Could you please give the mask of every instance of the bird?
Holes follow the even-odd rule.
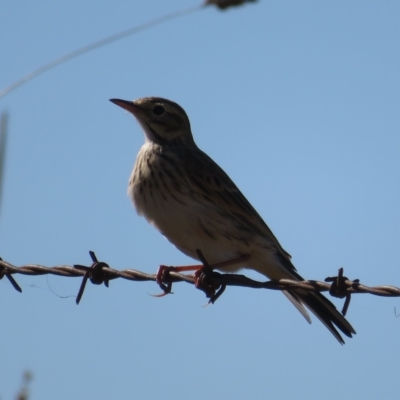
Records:
[[[184,109],[175,102],[161,97],[146,97],[131,101],[112,98],[110,101],[126,110],[136,118],[144,132],[145,141],[138,154],[129,180],[128,193],[138,214],[142,216],[183,253],[199,261],[199,248],[206,261],[213,267],[224,272],[236,272],[241,269],[249,269],[254,270],[272,280],[287,279],[303,281],[293,264],[289,253],[285,251],[266,223],[222,168],[197,146],[194,140],[189,119]],[[328,299],[320,293],[297,288],[282,291],[309,323],[312,323],[306,307],[322,322],[340,343],[344,345],[344,340],[338,330],[349,337],[356,333],[353,327]]]

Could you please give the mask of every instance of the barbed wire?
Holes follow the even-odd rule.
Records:
[[[187,275],[174,271],[174,267],[161,266],[158,274],[150,274],[133,269],[117,270],[110,267],[107,263],[99,261],[93,251],[89,252],[92,262],[91,266],[75,265],[71,266],[63,265],[51,267],[35,264],[29,264],[18,267],[0,258],[0,280],[5,276],[17,292],[22,292],[21,288],[13,277],[14,273],[33,276],[49,274],[67,277],[83,277],[81,285],[75,302],[79,305],[88,279],[92,284],[109,286],[109,280],[120,278],[136,282],[151,281],[156,281],[163,291],[160,296],[171,293],[172,283],[183,282],[193,284],[199,289],[204,291],[210,303],[214,303],[228,286],[238,286],[257,289],[281,290],[298,289],[317,292],[329,292],[331,296],[346,299],[341,314],[346,315],[350,302],[352,294],[361,293],[367,293],[378,296],[389,297],[400,297],[400,288],[387,285],[371,287],[361,284],[358,279],[350,280],[343,274],[343,268],[339,269],[337,276],[325,278],[325,282],[310,280],[299,281],[284,279],[262,282],[251,279],[243,275],[235,274],[224,274],[214,271],[204,258],[201,252],[197,250],[204,267],[197,271],[195,275]]]

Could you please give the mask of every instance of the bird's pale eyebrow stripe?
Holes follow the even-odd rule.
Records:
[[[169,104],[170,106],[179,110],[182,114],[186,115],[186,111],[178,104],[172,101],[166,99],[164,100],[165,104]]]

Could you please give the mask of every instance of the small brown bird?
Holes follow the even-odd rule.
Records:
[[[188,116],[178,104],[166,99],[155,97],[146,97],[132,102],[111,98],[112,102],[133,114],[143,128],[145,135],[145,143],[139,152],[129,182],[128,192],[139,215],[142,215],[182,252],[195,259],[199,259],[195,249],[200,249],[204,256],[211,266],[224,262],[224,267],[219,269],[225,272],[235,272],[242,268],[252,269],[273,280],[284,279],[303,280],[291,262],[291,256],[285,251],[261,217],[228,176],[210,157],[198,148],[194,141]],[[330,331],[340,343],[344,342],[336,327],[350,338],[356,331],[329,300],[319,293],[296,289],[284,290],[284,293],[310,324],[311,320],[304,306],[308,307]]]

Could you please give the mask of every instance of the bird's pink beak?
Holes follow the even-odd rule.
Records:
[[[133,101],[129,101],[118,99],[110,99],[111,102],[121,107],[136,116],[140,110],[138,106],[135,105]]]

